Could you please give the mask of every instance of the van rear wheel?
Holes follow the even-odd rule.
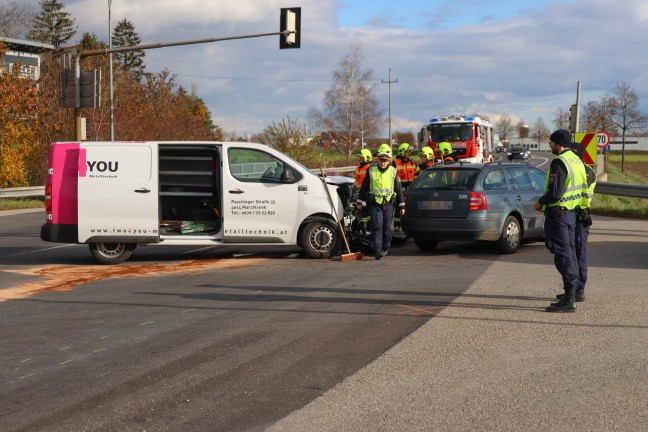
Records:
[[[91,243],[89,246],[90,251],[95,260],[102,264],[110,265],[111,264],[118,264],[124,262],[131,256],[132,252],[135,248],[136,244],[130,243]]]
[[[299,243],[309,257],[314,258],[329,258],[340,249],[342,239],[338,227],[331,222],[325,221],[316,221],[307,224],[301,232]]]

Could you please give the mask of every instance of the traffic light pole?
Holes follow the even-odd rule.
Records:
[[[292,34],[296,34],[297,30],[288,29],[279,32],[263,33],[247,35],[219,38],[212,38],[164,43],[149,44],[143,45],[94,50],[82,51],[78,52],[75,56],[75,136],[77,141],[81,141],[82,136],[81,125],[80,88],[81,75],[80,64],[80,58],[122,52],[160,48],[184,45],[197,44],[242,39],[279,35],[287,38]],[[292,25],[296,25],[293,21]]]

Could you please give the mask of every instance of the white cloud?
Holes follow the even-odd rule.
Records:
[[[303,0],[287,4],[282,0],[239,0],[235,2],[186,0],[112,0],[113,26],[124,17],[133,22],[143,44],[252,34],[279,31],[279,8],[299,4],[302,8],[302,49],[278,50],[278,36],[148,50],[145,59],[147,70],[154,72],[166,67],[177,76],[177,81],[188,89],[194,83],[217,123],[227,131],[256,132],[287,115],[304,121],[308,107],[321,108],[323,92],[330,86],[331,72],[354,43],[361,42],[367,66],[374,71],[377,94],[386,115],[388,108],[388,86],[383,83],[391,66],[393,79],[399,79],[392,87],[392,129],[417,131],[431,116],[447,113],[505,113],[533,124],[540,115],[550,127],[556,109],[574,104],[577,81],[581,81],[581,102],[613,92],[615,82],[625,81],[635,89],[643,102],[648,96],[648,59],[645,55],[647,8],[644,0],[630,0],[620,3],[610,0],[565,0],[530,2],[515,15],[502,19],[483,11],[479,20],[460,27],[422,26],[409,29],[404,10],[377,26],[340,28],[337,12],[345,12],[344,5],[331,0]],[[79,26],[79,37],[87,30],[107,40],[107,0],[71,0],[64,2],[66,11],[72,14]],[[474,7],[458,8],[451,2],[436,8],[425,6],[411,19],[423,24],[434,18],[460,19],[462,14],[474,13]],[[370,13],[362,22],[378,23],[380,13]],[[387,25],[397,19],[400,26]]]

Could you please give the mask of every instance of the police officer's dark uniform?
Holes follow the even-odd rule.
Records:
[[[587,245],[589,236],[590,228],[592,224],[590,209],[596,183],[596,173],[594,169],[588,165],[584,164],[587,180],[587,195],[584,196],[580,206],[576,208],[575,248],[579,270],[579,285],[576,290],[575,295],[575,302],[581,302],[585,300],[585,294],[584,294],[588,271],[587,256]],[[585,147],[579,143],[571,143],[571,149],[583,162],[585,150]],[[555,297],[562,299],[566,294],[560,294]]]
[[[576,255],[575,244],[576,216],[575,209],[580,206],[583,199],[583,194],[587,193],[586,177],[584,165],[576,155],[570,150],[571,142],[571,134],[566,130],[562,129],[554,132],[550,137],[550,146],[554,154],[558,156],[551,163],[545,183],[545,192],[535,205],[536,210],[545,211],[545,239],[547,248],[554,256],[554,264],[562,277],[565,294],[560,300],[545,309],[549,312],[572,312],[576,311],[575,300],[575,294],[579,284],[579,268]]]
[[[396,168],[391,164],[391,154],[386,152],[378,152],[377,157],[379,163],[368,170],[359,192],[356,205],[359,209],[367,207],[371,216],[372,238],[371,246],[377,260],[387,255],[391,246],[392,234],[392,226],[394,211],[394,207],[398,208],[400,215],[404,214],[405,207],[400,179],[397,174]]]

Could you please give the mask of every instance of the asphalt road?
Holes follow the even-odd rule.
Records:
[[[311,401],[374,360],[452,303],[500,257],[487,247],[460,243],[445,243],[433,254],[418,252],[412,241],[392,250],[393,254],[379,262],[369,258],[352,262],[306,259],[295,253],[278,253],[235,255],[242,252],[156,247],[138,248],[130,262],[112,267],[94,265],[85,246],[47,244],[37,237],[43,214],[39,212],[0,217],[0,298],[11,299],[0,303],[0,429],[4,431],[69,430],[262,430]],[[543,244],[525,245],[519,254],[505,259],[522,263],[545,253]]]

